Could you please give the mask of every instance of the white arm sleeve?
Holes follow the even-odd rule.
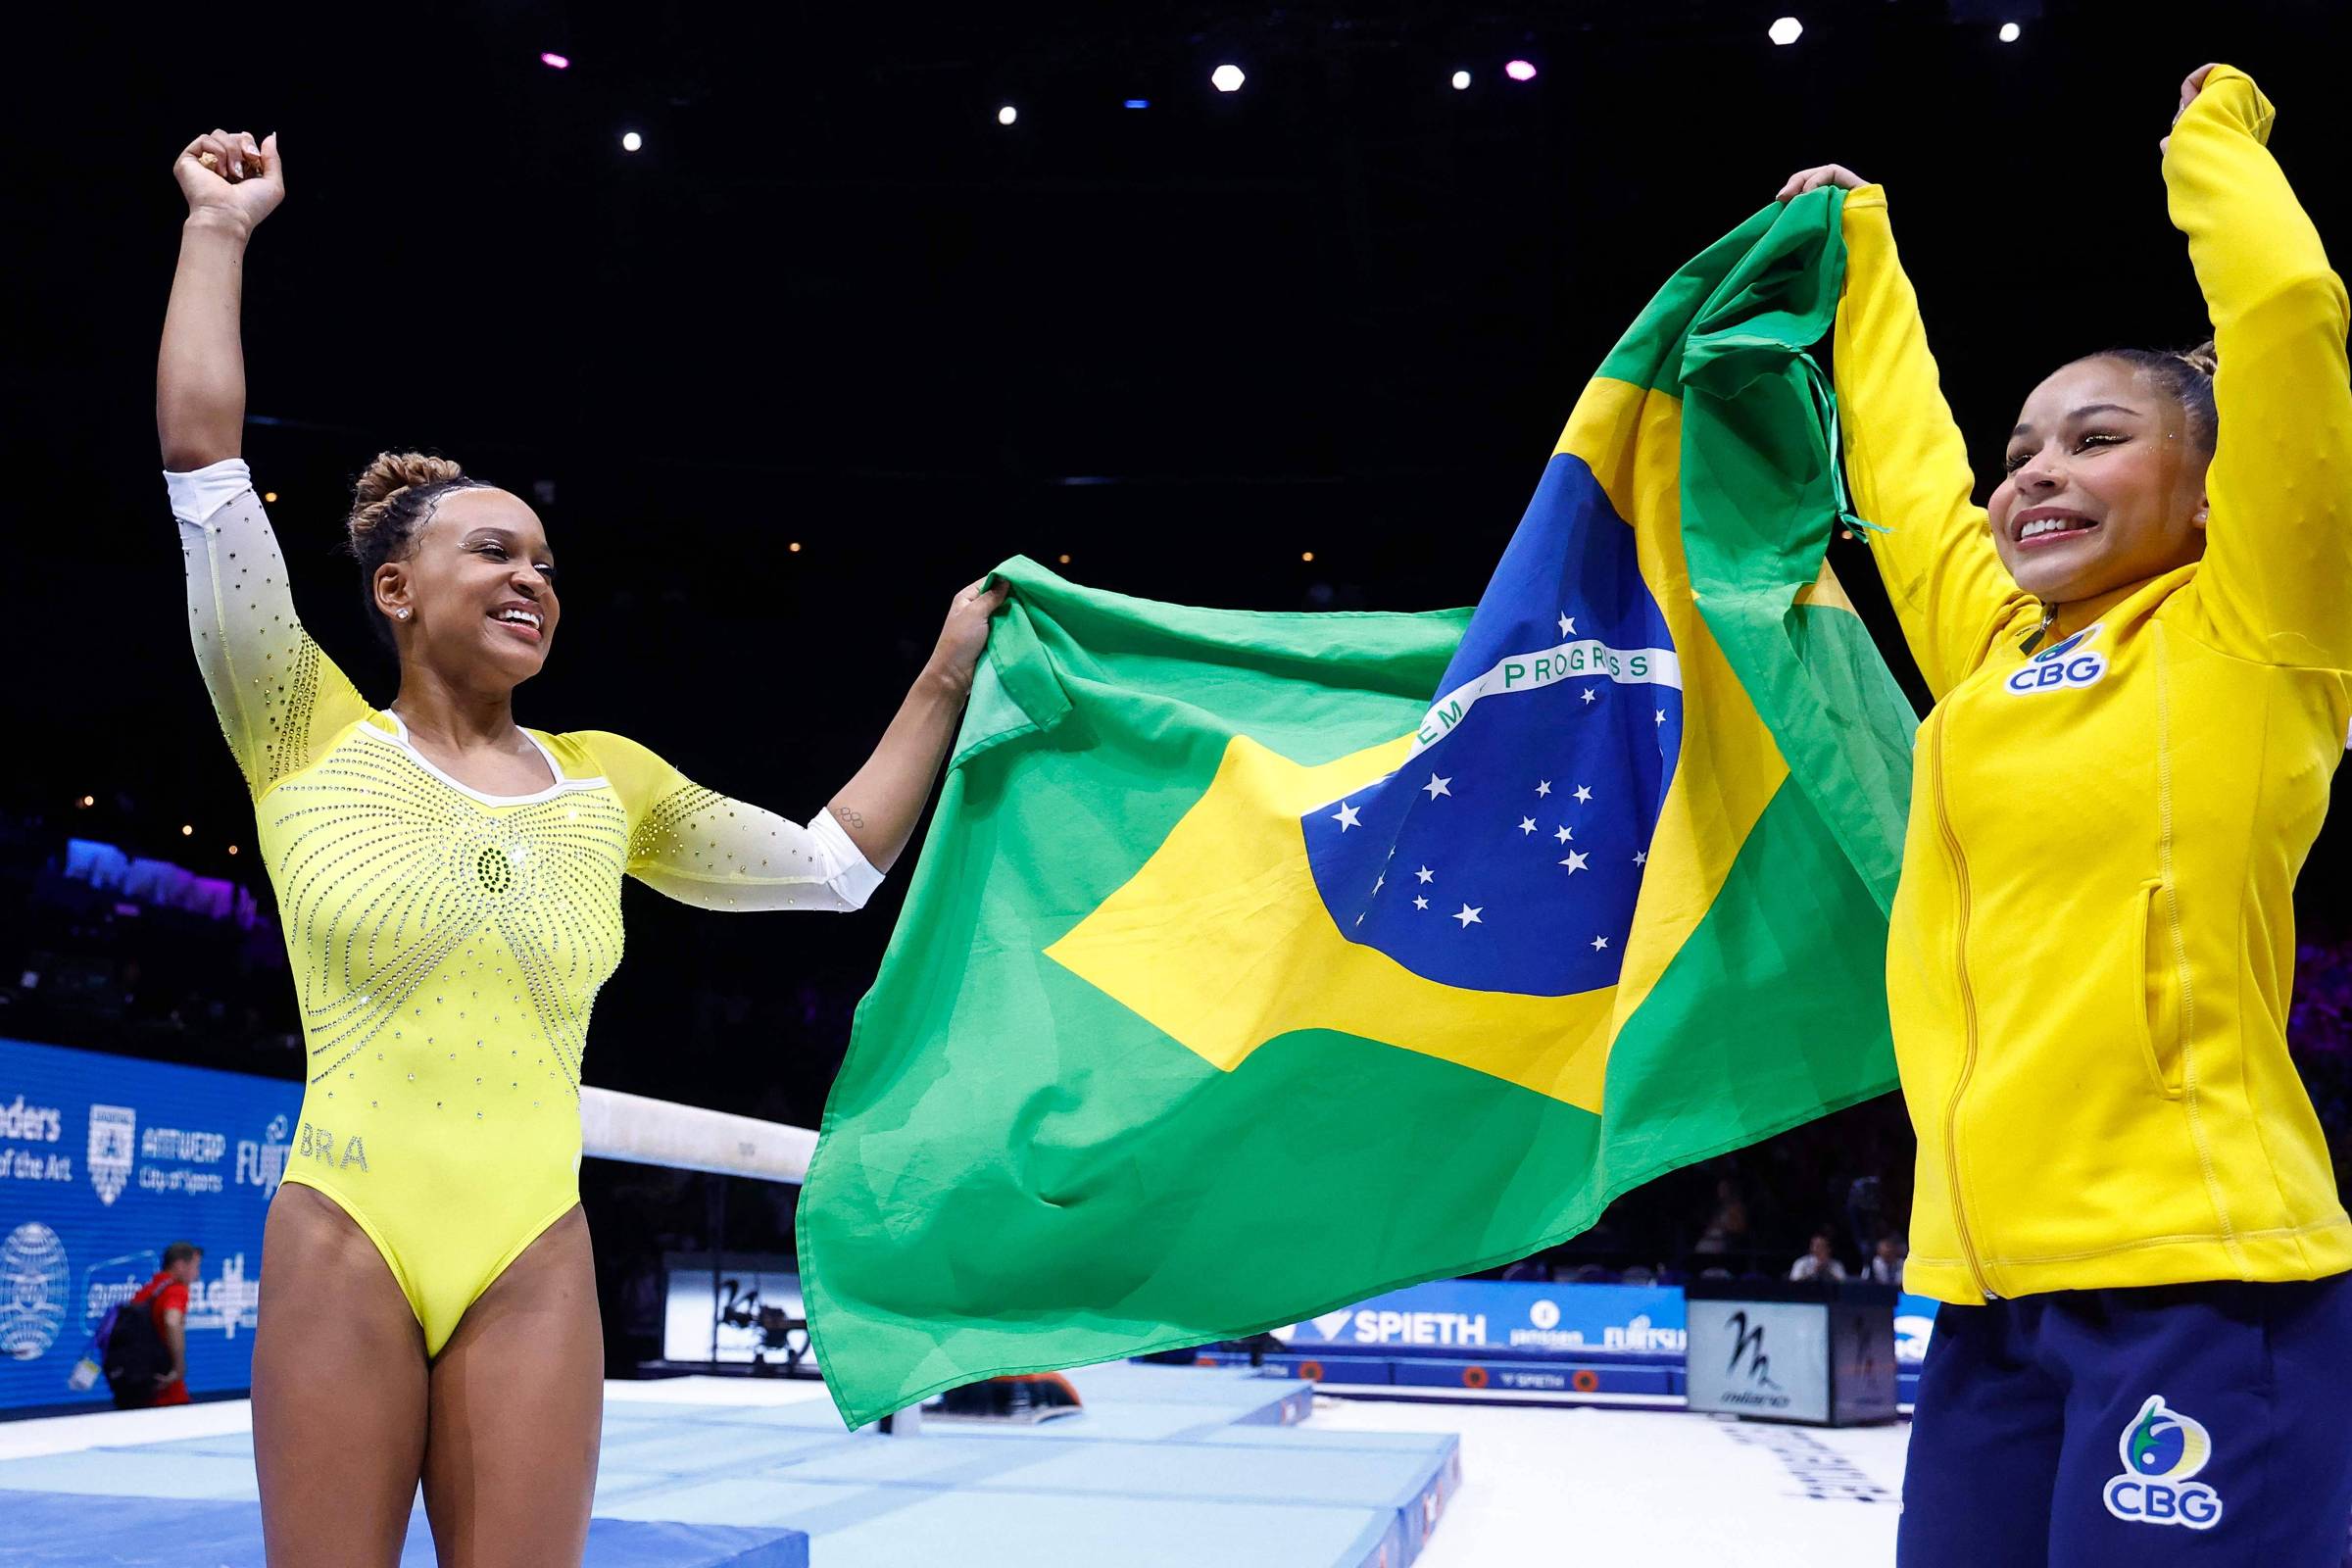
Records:
[[[164,472],[173,514],[183,525],[200,526],[217,509],[252,487],[248,465],[240,458],[229,458],[188,472]]]

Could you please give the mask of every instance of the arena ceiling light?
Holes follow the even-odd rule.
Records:
[[[2018,41],[2023,31],[2018,23],[2009,22],[2001,24],[1998,33],[1999,40],[2004,43],[2012,43]]]
[[[635,153],[641,150],[643,145],[643,137],[638,131],[630,130],[623,133],[620,139],[620,144],[624,152]]]
[[[1470,86],[1472,79],[1471,73],[1466,70],[1456,70],[1450,77],[1450,85],[1456,90],[1465,90]]]
[[[568,69],[570,62],[566,56],[552,51],[543,52],[539,57],[542,64],[552,69],[560,71]]]
[[[1229,63],[1218,66],[1211,74],[1210,79],[1217,91],[1224,93],[1237,92],[1247,79],[1244,72],[1237,66]]]
[[[1504,66],[1504,74],[1513,81],[1524,82],[1534,80],[1538,74],[1538,68],[1532,63],[1523,59],[1513,59]]]
[[[1008,104],[1001,107],[997,112],[996,117],[997,122],[1001,125],[1008,126],[1014,124],[1018,118],[1018,112],[1016,107]]]
[[[1768,36],[1774,44],[1784,46],[1793,44],[1802,34],[1803,26],[1800,21],[1793,17],[1782,17],[1773,22],[1768,29]]]

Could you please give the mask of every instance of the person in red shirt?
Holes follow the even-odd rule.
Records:
[[[190,1403],[185,1382],[186,1360],[185,1321],[191,1288],[200,1276],[202,1250],[188,1242],[173,1242],[164,1250],[162,1270],[132,1298],[131,1305],[146,1304],[158,1336],[170,1357],[170,1366],[159,1375],[155,1406]]]

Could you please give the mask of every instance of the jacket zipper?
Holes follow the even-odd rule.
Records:
[[[2031,656],[2050,631],[2058,616],[2060,607],[2055,602],[2045,602],[2042,617],[2034,629],[2020,646],[2020,653]]]
[[[1954,958],[1964,1022],[1965,1051],[1963,1064],[1945,1107],[1944,1146],[1946,1172],[1961,1251],[1977,1290],[1989,1300],[1998,1298],[1986,1283],[1968,1226],[1965,1201],[1961,1191],[1956,1139],[1957,1112],[1976,1066],[1979,1051],[1979,1024],[1966,960],[1970,908],[1970,887],[1966,859],[1950,819],[1945,797],[1945,737],[1949,720],[1948,712],[1936,725],[1934,756],[1934,792],[1938,825],[1954,868],[1958,897]]]

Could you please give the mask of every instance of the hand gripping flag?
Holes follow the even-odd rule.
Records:
[[[1652,1177],[1893,1087],[1881,964],[1907,791],[1911,713],[1823,561],[1841,509],[1829,395],[1805,349],[1829,333],[1842,270],[1837,191],[1762,212],[1676,274],[1589,384],[1475,612],[1279,614],[1180,608],[1080,588],[1022,559],[999,568],[1015,592],[993,633],[906,904],[830,1100],[798,1222],[816,1354],[847,1420],[859,1424],[951,1385],[1257,1332],[1423,1279],[1507,1261],[1586,1230],[1612,1198]]]

